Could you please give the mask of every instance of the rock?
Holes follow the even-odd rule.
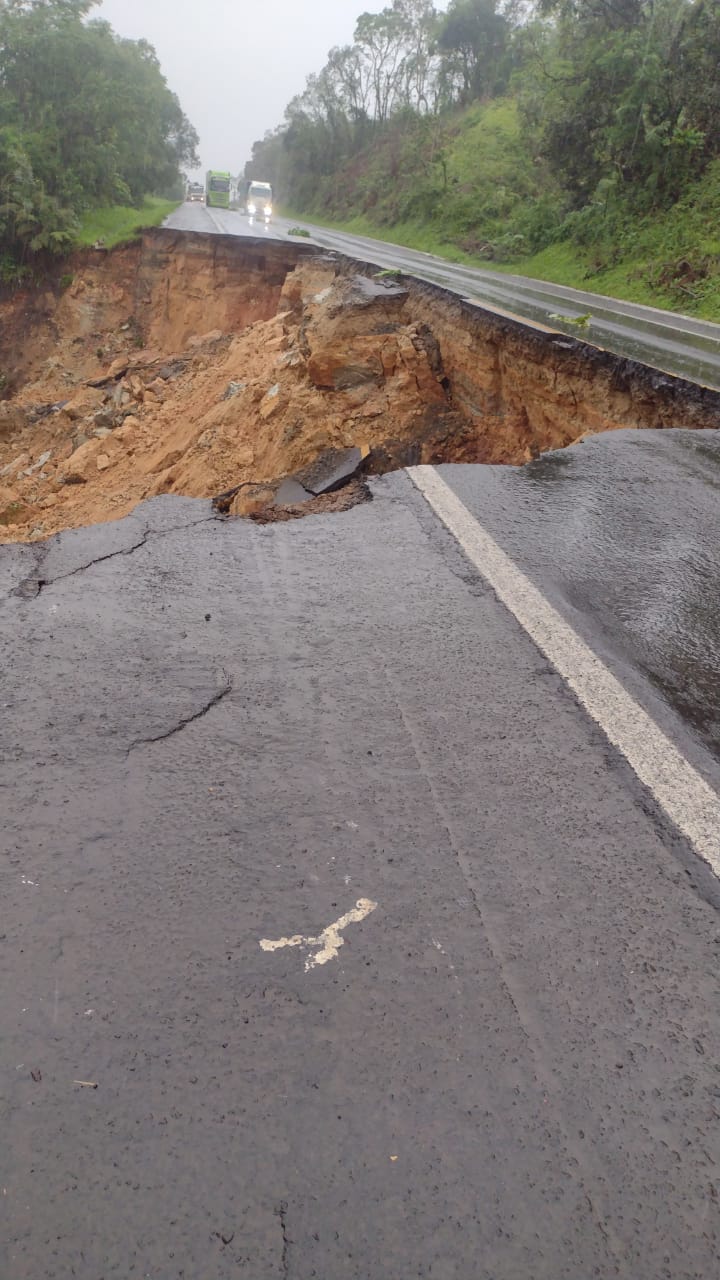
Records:
[[[275,494],[274,500],[276,505],[295,505],[312,499],[314,494],[305,488],[293,477],[287,477],[280,485]]]
[[[118,419],[117,411],[105,408],[100,410],[94,414],[92,419],[96,429],[106,429],[111,430],[117,425]]]
[[[368,452],[366,448],[353,447],[346,449],[327,449],[313,462],[296,473],[293,479],[316,496],[334,491],[342,487],[356,474]]]
[[[385,276],[381,274],[372,278],[359,275],[351,277],[350,286],[343,300],[343,306],[358,306],[363,307],[370,306],[378,302],[387,303],[388,299],[395,301],[406,301],[409,290],[398,282],[397,277],[393,274]]]
[[[120,408],[130,403],[133,399],[124,382],[121,380],[116,385],[113,391],[109,402],[117,408]]]
[[[165,383],[159,376],[150,382],[145,390],[147,395],[148,390],[149,391],[160,400],[162,400],[167,390]]]
[[[268,391],[262,399],[259,406],[259,412],[262,419],[266,420],[276,412],[281,406],[282,402],[280,396],[280,386],[276,382]]]
[[[300,351],[296,349],[291,349],[278,357],[276,363],[279,368],[291,367],[290,368],[296,367],[304,363],[304,359]]]
[[[136,439],[138,432],[139,423],[138,419],[131,416],[128,416],[122,426],[117,429],[113,435],[114,439],[120,441],[126,446],[132,444]]]
[[[9,476],[16,473],[26,467],[30,461],[30,455],[27,453],[21,453],[9,463],[4,466],[0,471],[0,477],[5,476]]]
[[[190,338],[187,343],[187,348],[197,348],[203,345],[217,342],[223,339],[224,335],[223,331],[219,329],[215,329],[204,334]]]
[[[101,439],[112,435],[111,429],[107,427],[97,427],[93,432],[94,437]]]
[[[47,450],[41,454],[39,458],[23,473],[28,476],[42,469],[52,456],[52,450]]]
[[[72,439],[73,452],[75,452],[88,443],[89,437],[83,432],[78,432]]]
[[[96,466],[98,471],[105,471],[112,465],[110,456],[101,452],[96,459]]]
[[[176,361],[161,367],[158,373],[158,379],[165,381],[175,379],[185,368],[185,361]]]
[[[77,472],[68,472],[60,477],[60,483],[64,485],[77,485],[86,484],[86,478]]]
[[[240,393],[244,389],[246,384],[240,381],[230,381],[222,397],[223,400],[227,400],[233,398]]]
[[[71,421],[75,421],[90,414],[101,406],[105,398],[104,392],[99,388],[85,387],[74,395],[66,403],[63,408],[64,415]]]
[[[382,354],[383,340],[382,335],[367,335],[312,350],[308,363],[308,374],[312,383],[319,389],[340,391],[382,381],[384,374]]]

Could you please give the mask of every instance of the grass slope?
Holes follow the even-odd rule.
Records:
[[[77,247],[89,247],[101,240],[107,249],[132,239],[145,228],[160,225],[164,220],[177,206],[177,201],[168,201],[154,197],[147,197],[141,207],[113,206],[92,209],[83,216],[76,241]]]

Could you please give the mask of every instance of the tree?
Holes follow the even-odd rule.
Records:
[[[508,70],[506,59],[510,30],[510,25],[506,17],[496,9],[496,0],[453,0],[439,26],[437,44],[443,57],[446,80],[451,83],[456,80],[460,86],[459,99],[464,103],[501,92],[507,84]]]
[[[27,251],[56,247],[65,242],[77,212],[101,203],[140,203],[146,194],[173,186],[183,164],[195,164],[197,137],[163,78],[155,52],[147,42],[119,39],[106,22],[88,20],[93,0],[0,0],[0,128],[6,130],[2,183],[5,206],[16,211],[0,232],[0,251],[17,253],[19,244]]]

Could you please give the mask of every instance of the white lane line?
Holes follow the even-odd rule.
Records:
[[[345,940],[342,936],[342,932],[350,923],[359,923],[375,910],[378,904],[368,899],[362,898],[357,900],[355,908],[345,914],[315,937],[311,936],[295,935],[274,940],[262,939],[259,944],[264,951],[270,952],[288,947],[315,947],[320,948],[313,954],[308,956],[305,962],[305,972],[319,965],[324,965],[336,957]]]
[[[407,468],[411,479],[481,574],[576,695],[583,706],[619,750],[677,828],[688,838],[697,853],[720,878],[720,799],[644,709],[639,706],[622,685],[485,530],[431,465]]]

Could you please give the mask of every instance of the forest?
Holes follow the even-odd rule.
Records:
[[[151,194],[181,195],[180,168],[196,163],[197,136],[163,77],[154,49],[146,42],[118,38],[108,23],[90,17],[94,0],[0,0],[0,281],[16,281],[47,255],[62,252],[75,242],[83,213],[101,206],[134,206]]]

